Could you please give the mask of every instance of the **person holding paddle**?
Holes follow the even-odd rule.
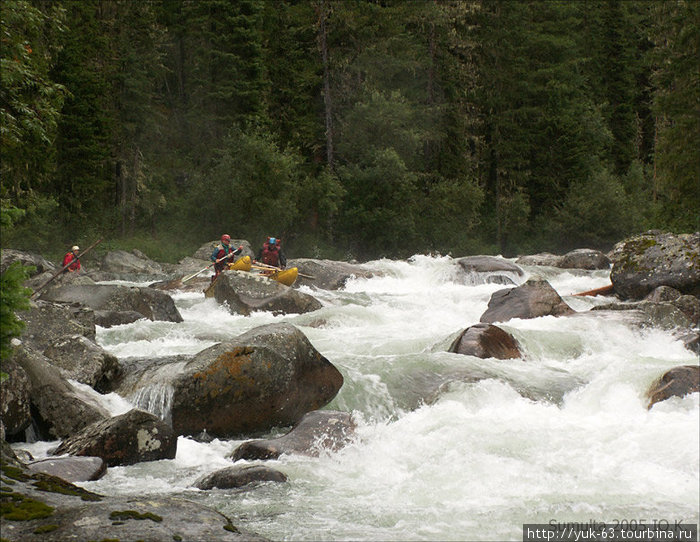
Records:
[[[221,238],[221,244],[216,246],[210,258],[214,265],[215,275],[211,277],[212,284],[221,272],[226,268],[228,261],[232,256],[240,254],[242,252],[243,246],[239,246],[238,249],[234,250],[230,246],[230,235],[224,233]]]
[[[286,267],[286,257],[281,248],[281,243],[280,238],[268,237],[267,240],[259,251],[256,260],[266,265],[277,267],[283,269]]]
[[[81,264],[79,258],[79,248],[77,245],[72,247],[70,251],[66,253],[63,259],[62,265],[64,273],[73,272],[79,273],[81,269]]]

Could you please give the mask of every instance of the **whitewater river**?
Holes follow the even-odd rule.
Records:
[[[237,526],[277,540],[521,540],[523,523],[640,521],[699,522],[699,394],[668,400],[648,411],[644,392],[655,378],[674,366],[699,363],[697,357],[665,331],[638,328],[614,317],[545,317],[498,324],[520,341],[525,359],[508,360],[480,359],[445,352],[460,331],[478,322],[493,292],[504,286],[468,279],[450,257],[416,256],[407,261],[380,260],[365,264],[384,273],[382,277],[350,281],[342,291],[302,290],[323,302],[323,309],[310,314],[279,316],[260,312],[248,317],[232,315],[215,301],[194,293],[173,293],[184,323],[142,321],[109,329],[98,328],[97,340],[105,349],[122,359],[192,354],[262,324],[285,321],[299,327],[322,354],[343,373],[345,383],[338,396],[325,408],[353,412],[358,425],[356,442],[340,451],[316,458],[285,456],[265,464],[287,474],[289,482],[264,484],[248,490],[197,490],[190,486],[201,475],[232,465],[226,457],[242,440],[215,440],[207,445],[180,437],[175,459],[109,469],[101,480],[80,485],[101,494],[137,495],[152,494],[180,496],[209,505],[228,515]],[[583,312],[612,299],[571,297],[575,293],[609,284],[609,273],[525,267],[526,277],[542,274],[575,310]],[[150,409],[161,416],[167,416],[167,389],[150,389]],[[136,399],[108,395],[101,399],[115,414],[128,410]],[[35,443],[30,449],[36,456],[57,443]]]

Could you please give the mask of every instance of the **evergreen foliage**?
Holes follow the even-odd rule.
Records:
[[[700,84],[697,66],[700,43],[700,4],[696,1],[551,0],[381,0],[238,0],[3,0],[2,11],[0,114],[0,200],[3,216],[3,246],[43,249],[86,241],[97,231],[109,239],[147,239],[156,247],[179,244],[173,253],[185,253],[224,231],[256,241],[270,234],[284,238],[289,255],[311,246],[315,256],[338,254],[367,258],[431,251],[456,254],[484,250],[510,255],[527,250],[561,251],[585,244],[605,248],[628,233],[651,227],[685,231],[698,229],[700,213]],[[11,212],[16,226],[5,227]]]
[[[16,315],[17,311],[29,309],[29,298],[31,290],[22,286],[22,282],[27,278],[27,269],[19,262],[13,262],[0,276],[0,360],[6,360],[12,352],[11,339],[19,337],[25,325]]]

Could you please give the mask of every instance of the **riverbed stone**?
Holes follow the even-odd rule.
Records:
[[[449,347],[448,352],[458,353],[464,355],[474,356],[480,358],[513,359],[516,358],[521,358],[522,354],[517,340],[511,335],[495,325],[485,323],[481,323],[472,326],[462,331]]]
[[[279,314],[301,314],[314,311],[322,308],[322,304],[315,298],[276,281],[252,273],[234,270],[222,272],[212,286],[214,296],[218,302],[228,307],[229,311],[235,314],[249,315],[252,311],[268,311]]]
[[[243,466],[233,466],[218,470],[199,478],[193,485],[201,490],[220,489],[238,488],[257,483],[264,482],[271,482],[282,483],[287,481],[287,476],[280,471],[263,465],[247,465]]]
[[[2,369],[6,376],[0,383],[0,417],[7,437],[22,433],[31,423],[30,401],[30,383],[25,371],[14,359],[3,360]]]
[[[565,254],[558,263],[558,267],[566,269],[581,269],[592,270],[609,269],[611,262],[607,255],[598,250],[582,248],[571,251]]]
[[[564,302],[554,288],[544,279],[532,277],[523,285],[509,289],[498,290],[492,294],[487,310],[480,318],[480,322],[485,323],[503,322],[515,318],[527,319],[550,315],[556,316],[572,315],[575,311]]]
[[[321,289],[330,290],[337,290],[343,288],[348,280],[355,278],[367,279],[377,275],[377,271],[372,271],[363,265],[340,261],[323,259],[301,258],[289,260],[286,267],[297,267],[300,274],[294,286],[306,285]]]
[[[54,451],[54,455],[66,454],[80,456],[94,456],[102,458],[108,466],[129,465],[140,462],[174,458],[176,453],[177,437],[170,426],[153,414],[137,409],[133,409],[127,413],[89,425],[78,433],[65,439]]]
[[[55,476],[72,483],[97,480],[105,474],[107,466],[104,460],[99,457],[78,456],[76,457],[60,457],[44,459],[27,463],[27,469],[33,473],[43,473]]]
[[[616,294],[623,299],[640,300],[659,286],[669,286],[685,294],[700,296],[700,232],[689,234],[677,234],[655,231],[650,231],[627,239],[615,245],[612,255],[613,267],[611,273],[611,278]]]
[[[524,274],[522,268],[506,259],[500,257],[484,255],[477,255],[459,258],[456,261],[460,269],[466,273],[472,283],[483,283],[512,285],[516,284]]]
[[[180,435],[195,435],[206,429],[209,434],[218,438],[262,431],[278,426],[293,425],[307,412],[323,407],[336,395],[343,383],[342,374],[314,348],[302,332],[291,324],[282,323],[261,326],[241,335],[232,341],[218,344],[204,350],[187,363],[172,383],[173,391],[171,411],[173,429]]]
[[[681,366],[676,367],[666,372],[656,381],[650,386],[646,394],[649,400],[648,406],[649,410],[655,404],[675,396],[682,397],[688,394],[693,393],[700,392],[700,366],[694,365]]]
[[[281,437],[273,439],[262,439],[246,441],[235,449],[229,456],[234,460],[275,459],[284,454],[291,454],[317,457],[324,451],[337,451],[353,441],[356,426],[351,414],[346,412],[320,410],[308,413],[286,434]]]

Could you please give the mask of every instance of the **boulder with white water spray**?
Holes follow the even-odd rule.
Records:
[[[474,356],[480,358],[513,359],[523,357],[517,340],[511,335],[495,325],[485,323],[481,323],[472,326],[462,331],[449,347],[448,352]]]
[[[650,231],[629,238],[615,245],[612,255],[613,266],[611,272],[611,280],[616,294],[623,299],[641,299],[659,286],[669,286],[685,294],[700,296],[700,232],[689,234],[677,234],[655,231]]]
[[[263,465],[250,465],[240,466],[234,465],[200,477],[193,485],[199,489],[203,490],[239,488],[263,482],[269,482],[282,483],[288,480],[287,476],[280,471]]]
[[[347,262],[323,259],[301,258],[289,260],[286,267],[297,267],[300,274],[294,286],[305,285],[312,286],[316,288],[328,290],[337,290],[343,288],[349,279],[356,278],[370,278],[377,275],[379,272],[370,270],[365,266]]]
[[[487,309],[481,317],[480,322],[487,323],[504,322],[514,318],[526,319],[549,315],[556,316],[570,315],[576,313],[562,299],[553,287],[544,279],[533,277],[521,286],[496,291],[492,295]]]
[[[558,263],[557,267],[568,269],[579,269],[594,270],[609,269],[611,262],[607,256],[598,250],[582,248],[570,251],[564,255]]]
[[[308,413],[286,434],[276,439],[264,439],[252,440],[245,442],[236,448],[229,456],[234,460],[275,459],[284,454],[292,454],[316,457],[323,451],[337,451],[353,441],[356,425],[350,413],[345,412],[320,410]]]
[[[477,255],[460,258],[456,261],[460,268],[467,273],[474,283],[485,283],[511,285],[517,284],[519,280],[524,274],[523,270],[517,265],[503,258],[494,256],[482,255]]]
[[[279,314],[301,314],[311,312],[322,308],[321,303],[313,297],[273,280],[247,272],[239,271],[223,271],[211,287],[216,301],[227,306],[231,313],[236,314],[248,315],[254,311],[268,311]]]
[[[65,438],[81,430],[90,424],[110,417],[109,412],[91,397],[73,386],[62,376],[59,370],[51,365],[46,357],[26,345],[21,345],[15,348],[13,358],[24,370],[30,382],[30,393],[32,420],[40,432],[40,437],[50,440],[58,438]]]
[[[673,368],[665,373],[649,387],[646,395],[649,400],[648,409],[651,409],[654,404],[668,399],[672,397],[683,397],[688,394],[700,392],[700,366],[694,365],[687,365]]]
[[[127,413],[91,424],[78,433],[67,438],[53,451],[54,455],[68,454],[78,456],[93,456],[102,458],[108,466],[130,465],[140,462],[174,458],[176,453],[177,437],[170,426],[153,414],[137,409],[132,409]]]
[[[214,437],[224,437],[262,431],[278,426],[292,425],[301,419],[306,413],[324,406],[334,398],[343,384],[343,376],[331,363],[316,350],[300,330],[286,322],[262,326],[249,331],[229,342],[217,344],[195,355],[172,381],[171,421],[175,432],[180,435],[195,435],[205,429]]]
[[[100,457],[82,456],[70,456],[64,457],[49,458],[31,462],[27,464],[27,469],[33,473],[43,473],[58,477],[71,483],[97,480],[103,476],[106,472],[107,466],[104,460]]]
[[[2,369],[6,377],[0,381],[0,418],[6,435],[10,436],[21,434],[31,423],[30,400],[30,383],[25,371],[16,361],[11,358],[7,360],[3,360]]]

